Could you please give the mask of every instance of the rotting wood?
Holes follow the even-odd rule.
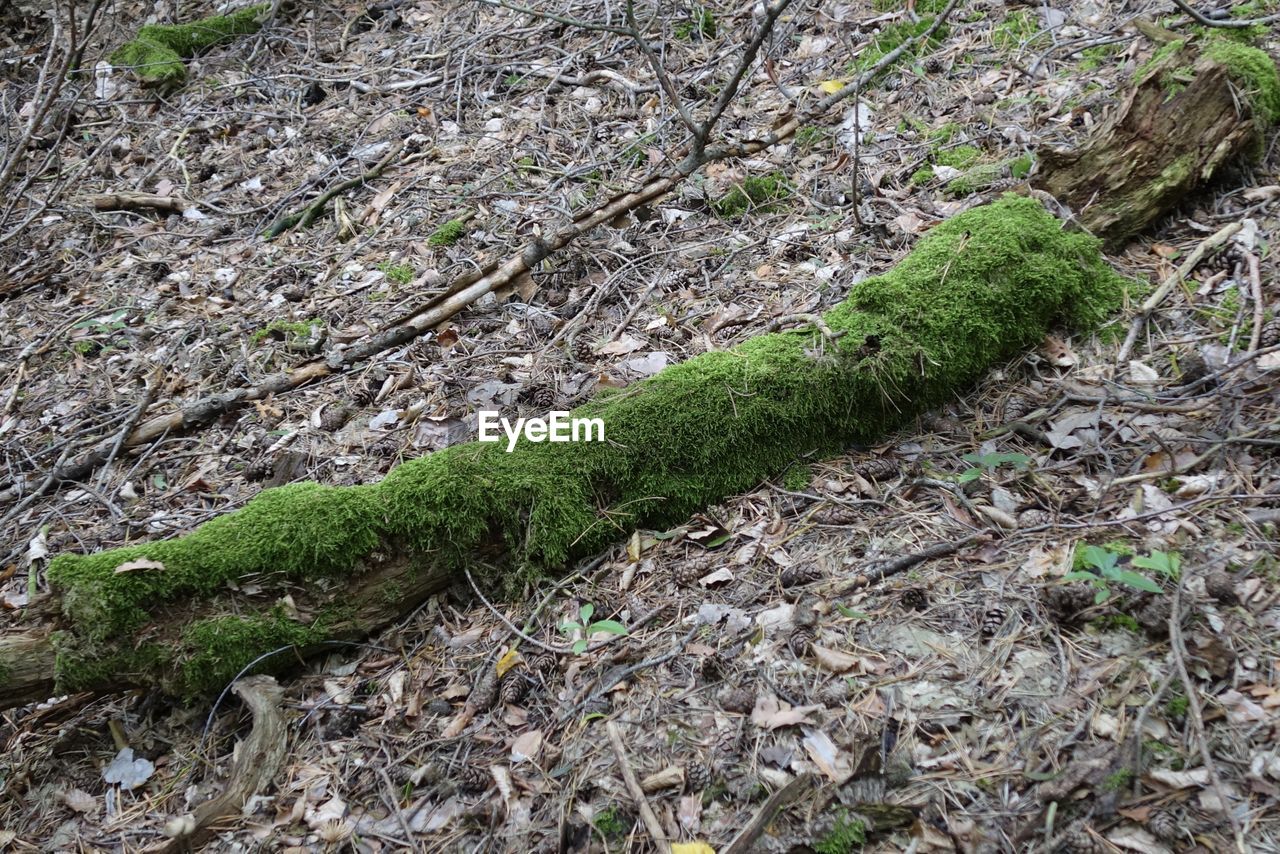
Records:
[[[217,795],[198,805],[191,814],[171,820],[167,829],[172,838],[168,844],[156,850],[172,854],[197,848],[205,844],[214,833],[214,826],[220,821],[240,814],[245,804],[271,784],[285,759],[288,743],[288,733],[281,705],[283,691],[274,678],[262,674],[238,680],[231,690],[242,699],[252,714],[252,727],[249,735],[236,746],[231,774],[223,788]]]
[[[1186,41],[1176,38],[1166,43],[1140,72],[1136,84],[1109,120],[1081,146],[1069,149],[1047,149],[1040,153],[1041,168],[1032,183],[1073,209],[1080,221],[1112,251],[1150,227],[1187,196],[1215,179],[1229,166],[1260,154],[1263,130],[1280,119],[1280,82],[1274,62],[1259,49],[1220,39]],[[1156,38],[1166,38],[1156,29]]]

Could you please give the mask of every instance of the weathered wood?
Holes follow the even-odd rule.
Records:
[[[1211,46],[1202,55],[1196,42],[1172,41],[1139,74],[1138,82],[1114,113],[1082,146],[1069,149],[1050,149],[1040,152],[1040,171],[1032,183],[1074,210],[1081,223],[1113,251],[1163,217],[1188,195],[1218,177],[1226,167],[1259,153],[1263,127],[1275,119],[1270,113],[1273,93],[1255,79],[1233,64],[1243,51],[1266,56],[1243,45]],[[1275,66],[1265,59],[1273,79]]]

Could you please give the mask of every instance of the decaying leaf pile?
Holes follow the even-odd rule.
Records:
[[[726,850],[767,804],[756,851],[951,850],[1226,850],[1277,845],[1277,539],[1275,258],[1279,173],[1270,140],[1259,161],[1110,258],[1120,273],[1156,288],[1222,226],[1238,225],[1179,278],[1130,346],[1124,314],[1095,337],[1055,329],[1034,350],[878,445],[805,460],[690,519],[649,524],[559,580],[531,580],[519,596],[485,585],[483,567],[382,635],[297,666],[284,692],[290,749],[264,796],[221,825],[213,844],[316,850],[645,850],[653,835],[623,777],[626,763],[664,836]],[[34,127],[25,162],[51,157],[50,177],[0,201],[1,463],[11,480],[37,476],[158,407],[239,387],[384,326],[454,274],[504,256],[541,229],[661,166],[684,132],[659,83],[625,39],[489,5],[404,3],[316,8],[186,60],[183,86],[157,92],[118,67],[75,78]],[[778,319],[825,312],[903,258],[926,230],[1027,177],[1037,148],[1079,142],[1158,47],[1102,3],[963,5],[944,34],[871,85],[845,112],[752,159],[715,164],[669,199],[600,231],[436,331],[348,373],[118,457],[82,482],[2,506],[4,632],[17,631],[19,609],[45,590],[48,558],[167,538],[244,504],[268,484],[373,485],[397,462],[468,442],[480,407],[530,415],[580,404],[601,389],[626,389],[673,363],[724,356]],[[177,708],[140,696],[77,696],[0,713],[0,841],[29,849],[146,847],[182,831],[182,817],[226,788],[233,744],[249,726],[232,701]],[[941,4],[876,2],[794,9],[725,121],[743,137],[845,81]],[[751,32],[751,8],[679,6],[662,24],[665,63],[693,102],[714,97],[715,72]],[[38,111],[46,20],[4,10],[2,100],[16,129]],[[262,239],[271,225],[338,183],[368,173],[403,139],[405,158],[333,199],[312,225]],[[149,9],[127,7],[103,20],[86,49],[88,69],[136,34]],[[1153,5],[1133,11],[1185,32],[1188,23]],[[1223,16],[1261,17],[1273,4],[1250,1]],[[1235,34],[1274,51],[1270,31]],[[575,18],[605,13],[576,3]]]

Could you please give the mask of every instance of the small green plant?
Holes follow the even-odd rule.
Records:
[[[592,622],[591,618],[594,613],[594,605],[589,602],[579,607],[578,622],[567,618],[557,626],[561,632],[566,634],[581,633],[582,637],[573,642],[572,649],[575,654],[580,654],[585,651],[588,645],[588,637],[596,633],[603,632],[615,635],[626,635],[629,631],[620,623],[613,620],[603,620]]]
[[[415,272],[413,266],[407,263],[395,264],[389,261],[383,261],[377,265],[377,269],[384,273],[387,279],[396,284],[402,285],[407,284],[413,280]]]
[[[986,454],[966,453],[961,459],[974,465],[956,478],[961,483],[967,483],[977,479],[986,474],[993,473],[1002,466],[1009,465],[1013,466],[1015,470],[1024,471],[1029,467],[1030,459],[1027,455],[1016,453],[990,453]]]
[[[696,37],[702,39],[711,39],[717,36],[717,25],[714,14],[705,7],[699,6],[692,9],[689,19],[676,24],[674,30],[677,37],[687,41],[692,41]]]
[[[808,466],[802,465],[793,465],[786,470],[783,476],[783,486],[787,489],[793,491],[798,491],[807,488],[810,482],[811,474]]]
[[[959,169],[965,169],[977,162],[981,155],[981,150],[972,145],[962,145],[950,149],[940,150],[935,155],[936,164],[948,166]]]
[[[269,337],[279,340],[299,342],[308,340],[313,336],[315,328],[323,325],[323,321],[317,318],[299,322],[280,320],[274,321],[253,333],[250,338],[251,342],[256,345],[261,343]]]
[[[836,816],[833,826],[814,846],[814,850],[820,854],[850,854],[866,843],[866,826],[861,820],[853,818],[846,809],[841,809]]]
[[[610,840],[623,836],[629,828],[616,804],[612,804],[596,814],[592,822],[601,835]]]
[[[1066,574],[1063,580],[1088,582],[1096,588],[1095,603],[1101,604],[1111,598],[1113,585],[1120,584],[1137,590],[1154,593],[1163,591],[1161,585],[1144,574],[1120,568],[1121,553],[1089,544],[1078,554],[1083,567]],[[1130,559],[1133,565],[1154,570],[1172,578],[1176,578],[1180,561],[1177,555],[1154,551],[1150,557],[1134,557]]]
[[[827,136],[827,131],[823,128],[811,125],[807,125],[799,129],[795,135],[795,143],[798,148],[807,149],[812,149],[821,143]]]
[[[933,167],[925,166],[915,171],[910,178],[910,184],[917,186],[926,184],[933,179],[934,175]]]
[[[1105,791],[1112,792],[1116,792],[1122,790],[1132,782],[1133,774],[1132,770],[1127,768],[1122,768],[1112,773],[1103,780],[1102,787]]]
[[[1180,690],[1172,693],[1166,702],[1164,708],[1165,716],[1171,719],[1181,719],[1187,714],[1189,707],[1189,700],[1185,693]]]
[[[791,184],[781,172],[772,172],[767,175],[748,177],[711,205],[716,214],[724,218],[737,218],[751,210],[766,212],[775,208],[779,202],[789,197],[793,191]]]
[[[428,238],[428,244],[433,247],[441,247],[450,246],[458,242],[465,235],[465,221],[461,219],[455,219],[446,222],[439,226]]]

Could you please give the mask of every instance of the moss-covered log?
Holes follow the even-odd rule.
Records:
[[[1009,196],[938,225],[895,269],[857,285],[847,299],[823,316],[830,335],[809,329],[762,335],[729,350],[706,353],[622,391],[600,396],[574,413],[604,421],[606,442],[560,443],[464,444],[402,464],[378,484],[341,488],[302,483],[265,491],[243,508],[176,540],[141,544],[87,556],[58,555],[47,574],[61,613],[53,678],[61,691],[131,685],[155,686],[180,696],[220,688],[246,664],[274,649],[355,636],[391,622],[466,566],[505,573],[552,572],[640,527],[676,524],[701,507],[753,487],[808,452],[835,454],[852,443],[866,443],[973,382],[988,368],[1039,342],[1052,323],[1097,324],[1121,303],[1124,281],[1104,263],[1094,238],[1066,230],[1033,199]],[[17,688],[0,682],[0,696]]]
[[[1075,210],[1082,223],[1112,250],[1147,228],[1191,192],[1208,183],[1234,162],[1260,156],[1264,129],[1280,120],[1280,81],[1274,61],[1263,51],[1218,36],[1207,40],[1173,40],[1164,45],[1138,73],[1136,85],[1112,117],[1079,149],[1040,151],[1041,170],[1035,184]],[[1158,38],[1163,32],[1149,27]]]
[[[242,9],[227,15],[215,16],[180,25],[148,25],[141,27],[135,38],[118,48],[110,57],[112,63],[119,66],[129,66],[144,82],[166,86],[175,86],[182,83],[186,76],[185,60],[240,36],[258,32],[271,6],[269,2]]]

